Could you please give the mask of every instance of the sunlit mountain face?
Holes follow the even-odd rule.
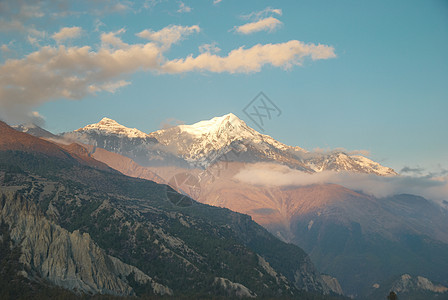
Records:
[[[448,267],[444,257],[448,250],[448,225],[447,210],[438,204],[421,197],[402,193],[381,194],[387,181],[388,187],[400,184],[400,176],[393,170],[358,154],[310,152],[302,148],[285,145],[268,136],[259,133],[233,114],[229,114],[190,125],[181,125],[149,133],[125,127],[110,119],[105,118],[99,122],[59,136],[60,141],[76,141],[83,144],[90,156],[129,176],[143,178],[169,185],[179,192],[205,204],[226,208],[249,215],[282,241],[295,244],[305,249],[320,270],[336,279],[340,289],[347,295],[374,299],[382,289],[392,284],[387,279],[405,274],[414,274],[443,285]],[[148,160],[140,160],[141,164],[137,163],[135,153],[131,151],[138,148],[144,159],[150,157],[158,150],[157,165]],[[440,294],[440,292],[425,290],[425,294]],[[377,186],[377,194],[366,187]]]

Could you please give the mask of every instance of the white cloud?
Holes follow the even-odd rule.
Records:
[[[94,22],[94,30],[95,32],[99,32],[101,27],[105,26],[105,25],[101,20],[97,19]]]
[[[127,4],[119,2],[118,2],[111,6],[110,11],[113,12],[121,12],[126,11],[131,9],[131,7]]]
[[[44,127],[45,123],[45,117],[40,114],[40,113],[36,111],[33,111],[29,113],[30,123],[34,124],[40,127]]]
[[[217,4],[223,1],[221,0],[214,0],[213,3],[214,4],[216,5]]]
[[[245,34],[249,34],[261,31],[267,31],[271,32],[278,28],[278,27],[282,25],[282,22],[277,19],[273,17],[266,17],[268,18],[261,19],[257,21],[249,23],[239,26],[235,27],[235,30],[240,33]]]
[[[203,44],[198,47],[200,53],[217,53],[221,51],[222,50],[218,47],[216,42],[214,42],[210,44]]]
[[[207,71],[219,73],[225,72],[232,73],[244,73],[259,72],[264,65],[270,65],[284,69],[288,69],[295,65],[301,65],[306,56],[313,60],[326,59],[336,57],[333,47],[324,45],[306,44],[297,40],[293,40],[285,43],[263,45],[259,44],[247,49],[242,47],[234,50],[224,57],[206,52],[201,54],[196,57],[190,56],[183,59],[176,59],[166,62],[162,68],[165,72],[172,73],[179,73],[193,71]]]
[[[117,35],[119,35],[126,32],[127,31],[123,28],[122,28],[117,31],[113,32],[103,33],[101,34],[101,38],[102,48],[116,48],[121,49],[125,48],[129,46],[128,44],[123,42]]]
[[[77,38],[81,35],[82,31],[82,28],[80,27],[64,27],[58,32],[53,34],[52,37],[57,43],[60,43],[66,40],[71,39]]]
[[[181,1],[180,3],[179,1],[179,9],[176,11],[179,13],[186,13],[191,12],[192,8],[186,5]]]
[[[145,0],[143,4],[143,8],[148,9],[152,9],[157,5],[163,2],[163,0]]]
[[[12,50],[10,49],[8,44],[3,44],[0,48],[1,51],[4,52],[9,52]]]
[[[172,44],[176,43],[181,40],[185,37],[196,32],[200,32],[200,27],[196,25],[190,26],[171,25],[162,29],[158,31],[153,31],[147,29],[141,32],[136,34],[139,37],[153,41],[157,42],[163,45],[164,48],[169,48]]]
[[[26,32],[30,26],[26,24],[30,19],[41,18],[45,15],[42,10],[42,3],[39,1],[35,1],[35,4],[30,4],[25,1],[0,1],[0,31],[19,31]]]
[[[256,12],[253,12],[247,15],[243,15],[242,18],[247,19],[258,20],[265,17],[270,16],[274,14],[281,16],[282,14],[282,10],[280,9],[276,9],[269,7],[268,7],[264,9],[264,10]]]
[[[109,82],[99,85],[97,85],[93,84],[88,87],[89,88],[89,92],[93,93],[97,92],[106,91],[111,93],[115,93],[119,88],[126,86],[130,84],[130,82],[122,80],[118,80],[120,81],[113,82]]]
[[[249,34],[261,31],[266,31],[271,32],[275,30],[280,27],[283,23],[271,15],[277,15],[282,16],[282,9],[276,9],[269,7],[265,9],[257,12],[253,12],[247,15],[243,15],[241,18],[251,20],[253,21],[242,25],[234,27],[234,30],[239,33],[245,34]]]
[[[183,121],[179,120],[175,118],[167,118],[160,123],[159,128],[160,129],[168,129],[179,125],[183,125],[186,123]]]
[[[33,46],[37,48],[40,47],[40,42],[44,39],[45,39],[47,35],[45,31],[41,31],[37,30],[34,28],[28,28],[27,31],[28,32],[27,41]]]
[[[41,18],[45,16],[44,12],[42,10],[40,5],[39,4],[35,5],[32,5],[28,3],[23,3],[20,9],[19,15],[23,18],[29,19],[34,18]]]
[[[40,47],[40,45],[37,38],[30,36],[28,36],[27,39],[30,44],[35,47]]]
[[[125,49],[110,49],[102,48],[96,52],[87,46],[81,47],[68,47],[62,46],[56,47],[46,46],[22,59],[10,59],[0,66],[0,112],[5,119],[14,119],[22,117],[34,107],[46,102],[57,99],[80,99],[89,94],[102,91],[115,92],[118,88],[130,84],[121,79],[121,77],[139,70],[158,70],[162,62],[161,50],[153,43],[130,45]]]
[[[328,171],[312,174],[305,173],[300,171],[291,169],[286,166],[276,164],[264,163],[259,163],[245,166],[247,167],[235,175],[235,179],[252,185],[271,186],[275,186],[279,187],[286,186],[302,186],[314,184],[321,184],[328,183],[341,185],[350,189],[360,191],[378,197],[385,197],[402,193],[415,194],[440,203],[448,199],[448,176],[432,177],[427,177],[393,176],[385,177],[368,174],[364,174],[347,172],[338,172]]]

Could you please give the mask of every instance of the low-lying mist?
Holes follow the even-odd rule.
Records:
[[[318,173],[310,174],[289,168],[287,166],[269,163],[258,163],[247,165],[235,175],[235,179],[252,185],[271,186],[302,186],[314,184],[323,184],[327,183],[336,184],[380,198],[398,194],[412,194],[421,196],[429,200],[432,200],[447,208],[448,206],[448,176],[426,176],[416,177],[399,175],[397,176],[379,176],[375,175],[350,172],[343,172],[325,171]]]

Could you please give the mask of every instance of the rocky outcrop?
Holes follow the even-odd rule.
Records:
[[[308,256],[306,256],[304,261],[296,271],[294,275],[295,280],[294,285],[299,289],[307,291],[312,291],[319,290],[323,294],[330,294],[330,289],[317,271],[313,264]]]
[[[424,277],[420,276],[413,277],[408,274],[403,274],[393,285],[391,289],[392,290],[398,293],[408,293],[417,290],[434,292],[435,293],[444,293],[448,292],[448,287],[441,285],[437,285],[433,283],[428,279]]]
[[[337,278],[327,275],[323,274],[325,275],[322,275],[322,278],[327,285],[331,290],[333,292],[340,295],[343,295],[343,291],[337,279]]]
[[[259,265],[263,267],[263,268],[268,274],[276,279],[277,283],[282,282],[286,284],[288,284],[288,281],[286,277],[282,274],[277,273],[273,267],[262,257],[259,255],[258,255]]]
[[[235,283],[226,278],[217,277],[216,279],[215,277],[214,285],[218,286],[224,289],[227,293],[229,297],[244,298],[255,298],[257,295],[251,291],[246,287],[243,285],[239,283]]]
[[[141,284],[150,284],[154,293],[162,295],[173,293],[169,288],[157,283],[136,267],[126,264],[117,258],[107,255],[104,250],[97,246],[88,233],[82,233],[77,230],[70,232],[51,222],[40,213],[35,205],[18,195],[11,192],[0,192],[0,219],[9,225],[12,240],[21,247],[22,253],[20,260],[24,265],[28,277],[32,278],[36,276],[45,279],[58,286],[71,290],[79,292],[121,295],[134,295],[134,291],[127,281],[128,276],[133,276],[135,281]]]

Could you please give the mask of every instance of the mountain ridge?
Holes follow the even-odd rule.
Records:
[[[170,128],[158,130],[147,134],[137,129],[130,129],[109,118],[103,118],[100,122],[88,125],[72,132],[62,135],[74,140],[93,145],[127,156],[143,166],[152,166],[156,156],[159,161],[159,165],[170,163],[183,167],[195,167],[206,168],[215,163],[223,160],[249,162],[277,162],[307,173],[316,173],[328,170],[337,171],[347,171],[367,173],[383,176],[392,176],[398,174],[392,169],[381,165],[361,155],[350,155],[340,151],[336,151],[328,153],[310,152],[298,146],[290,146],[282,143],[269,136],[258,132],[250,127],[242,120],[232,113],[188,125],[178,125]],[[104,140],[115,135],[120,141],[114,142],[114,146],[108,145]],[[130,153],[129,148],[138,144],[138,153]]]

